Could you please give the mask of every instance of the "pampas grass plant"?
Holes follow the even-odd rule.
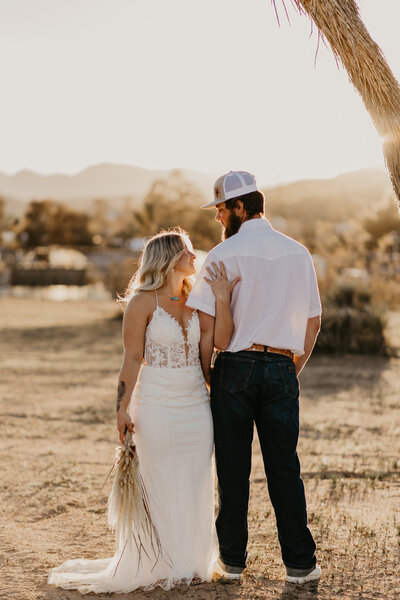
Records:
[[[355,0],[290,0],[301,14],[308,14],[318,29],[319,35],[328,42],[337,61],[341,61],[347,72],[350,80],[359,93],[373,121],[378,132],[383,139],[383,147],[386,164],[389,172],[399,208],[400,210],[400,87],[389,66],[380,48],[370,36],[360,16],[358,6]],[[276,0],[271,0],[277,13]],[[282,0],[286,14],[285,0]]]

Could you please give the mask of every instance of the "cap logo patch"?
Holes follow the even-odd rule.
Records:
[[[215,196],[217,199],[221,197],[221,191],[219,186],[216,186],[214,190],[215,194]]]

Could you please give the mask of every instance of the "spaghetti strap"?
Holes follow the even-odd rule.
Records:
[[[156,307],[157,307],[159,306],[158,301],[158,295],[156,290],[154,290],[155,292],[156,303]]]

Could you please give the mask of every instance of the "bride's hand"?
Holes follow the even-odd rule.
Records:
[[[222,261],[219,261],[219,268],[215,262],[210,263],[213,265],[214,273],[208,266],[206,269],[211,278],[204,277],[205,281],[209,284],[216,298],[223,301],[230,301],[230,296],[232,291],[236,285],[240,281],[240,277],[235,278],[231,283],[228,279],[226,272],[225,267]]]
[[[134,424],[131,419],[128,413],[121,408],[117,413],[117,427],[119,434],[119,438],[122,445],[125,440],[125,432],[127,428],[132,435],[134,432]]]

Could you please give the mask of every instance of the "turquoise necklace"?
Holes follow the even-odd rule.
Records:
[[[168,294],[167,294],[161,290],[161,293],[165,295],[171,299],[173,301],[178,301],[180,300],[180,296],[171,296]]]

